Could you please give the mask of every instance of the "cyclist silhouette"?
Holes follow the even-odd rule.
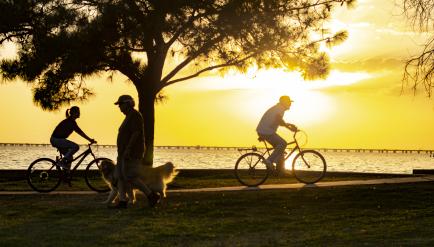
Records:
[[[290,131],[297,131],[297,127],[293,124],[284,122],[283,118],[285,111],[289,110],[292,102],[293,102],[290,97],[285,95],[286,96],[281,96],[278,103],[267,110],[263,115],[256,129],[257,132],[260,138],[266,141],[272,145],[274,149],[270,156],[264,161],[269,169],[274,169],[273,163],[279,164],[277,167],[279,172],[284,172],[284,152],[288,143],[280,136],[276,132],[278,127],[281,126],[287,127]]]
[[[96,141],[88,136],[81,130],[75,120],[80,117],[80,110],[78,106],[74,106],[66,110],[66,119],[62,120],[56,127],[51,135],[50,142],[52,146],[57,148],[64,156],[63,162],[59,164],[62,168],[69,169],[70,163],[73,159],[73,155],[79,150],[79,146],[75,143],[67,139],[74,131],[81,136],[87,140],[91,143],[96,143]]]

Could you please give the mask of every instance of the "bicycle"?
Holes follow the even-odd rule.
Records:
[[[89,154],[94,158],[85,168],[84,175],[87,186],[92,190],[99,192],[108,192],[110,189],[107,184],[103,181],[102,174],[100,171],[100,165],[103,160],[110,160],[107,158],[98,158],[97,159],[90,146],[94,143],[89,143],[87,149],[79,155],[74,158],[71,163],[79,159],[78,163],[71,169],[62,168],[60,165],[63,160],[62,150],[57,149],[60,155],[56,156],[55,160],[48,158],[41,158],[37,159],[30,164],[27,170],[26,177],[28,183],[33,190],[40,192],[50,192],[55,190],[60,184],[63,181],[71,186],[71,182],[73,175],[81,164]]]
[[[246,186],[258,186],[264,183],[270,174],[275,173],[274,168],[267,168],[264,155],[269,155],[273,148],[269,148],[265,140],[258,138],[259,141],[264,142],[265,146],[265,151],[262,152],[254,146],[251,148],[237,149],[241,152],[247,152],[239,157],[235,165],[235,176],[240,183]],[[297,152],[292,162],[292,173],[298,181],[307,184],[313,184],[321,180],[325,175],[327,167],[324,157],[318,152],[314,150],[302,150],[296,138],[296,132],[294,132],[292,142],[288,143],[288,146],[294,145],[289,153],[286,152],[285,161],[293,154]]]

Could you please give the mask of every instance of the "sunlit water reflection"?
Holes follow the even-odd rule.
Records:
[[[341,152],[321,152],[327,161],[328,171],[364,172],[383,173],[412,173],[412,169],[434,169],[434,157],[426,153],[371,153]],[[157,149],[155,151],[155,165],[159,165],[171,160],[179,169],[232,169],[237,159],[241,154],[236,150],[177,149]],[[0,169],[27,169],[28,165],[34,160],[41,157],[48,157],[55,158],[57,152],[54,148],[43,146],[2,146],[0,149]],[[94,151],[98,157],[107,157],[115,160],[116,156],[116,151],[115,147],[95,147]],[[86,148],[82,146],[79,152]]]

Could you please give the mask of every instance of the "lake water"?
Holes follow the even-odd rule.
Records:
[[[396,173],[411,174],[413,169],[434,169],[434,158],[432,154],[422,153],[373,153],[343,152],[321,151],[327,161],[328,171],[357,172],[382,173]],[[179,169],[233,169],[237,159],[241,154],[236,150],[218,150],[196,149],[162,149],[156,148],[154,161],[155,165],[159,165],[169,161],[173,162]],[[56,155],[56,149],[46,146],[0,146],[0,169],[27,169],[28,165],[37,158],[42,157],[49,157],[54,159]],[[116,148],[112,146],[102,146],[92,148],[98,157],[106,157],[115,160],[116,156]],[[79,152],[83,151],[86,148],[82,146]]]

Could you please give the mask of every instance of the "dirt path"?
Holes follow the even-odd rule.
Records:
[[[206,192],[214,192],[237,191],[247,191],[281,189],[293,189],[308,188],[325,187],[348,186],[367,185],[386,184],[409,183],[423,182],[434,181],[434,175],[430,175],[428,176],[407,177],[399,178],[373,179],[369,180],[336,181],[328,182],[320,182],[312,185],[308,185],[300,183],[292,184],[278,184],[262,185],[258,187],[249,187],[241,186],[223,187],[209,188],[187,189],[175,189],[166,191],[169,193],[183,193]],[[57,195],[60,194],[79,195],[94,194],[97,192],[89,191],[54,191],[47,194]],[[30,195],[39,194],[38,192],[30,191],[0,191],[0,195]]]

